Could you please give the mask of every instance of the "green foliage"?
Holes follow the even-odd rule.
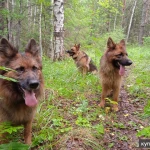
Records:
[[[89,121],[84,117],[80,115],[79,115],[76,121],[75,120],[76,125],[83,127],[90,127],[91,126]]]
[[[132,46],[128,48],[128,52],[129,56],[133,62],[133,66],[131,71],[130,72],[130,76],[129,74],[127,82],[127,87],[129,91],[135,98],[134,100],[133,98],[133,103],[139,102],[142,99],[147,102],[145,107],[144,110],[144,116],[143,114],[139,114],[146,117],[149,117],[150,115],[150,104],[149,100],[150,90],[150,78],[149,74],[150,68],[148,64],[150,64],[150,57],[149,48],[145,46],[141,47],[138,47]],[[138,136],[150,137],[150,128],[148,127],[147,127],[138,132]],[[136,125],[131,122],[131,125],[135,127]]]
[[[12,78],[6,77],[2,75],[0,75],[0,79],[4,79],[10,81],[16,82],[18,81]],[[12,70],[12,69],[1,66],[0,65],[0,70],[10,71],[14,71],[16,70]]]
[[[104,126],[102,124],[98,124],[92,127],[92,128],[96,130],[97,134],[101,135],[104,134]]]
[[[16,132],[24,127],[21,126],[16,126],[16,127],[11,125],[11,123],[7,122],[3,122],[5,123],[0,124],[0,134],[2,134],[6,132],[10,134],[14,133],[12,132]]]
[[[121,2],[117,2],[116,0],[99,0],[98,3],[101,7],[110,12],[115,14],[116,12],[118,14],[119,13],[117,5],[118,3],[119,7],[123,5],[122,4]]]
[[[144,43],[144,45],[149,45],[150,43],[150,37],[144,37],[144,41],[143,39]]]
[[[0,146],[0,150],[28,150],[29,148],[29,146],[21,143],[13,142],[8,143],[10,144],[1,144]]]
[[[147,47],[130,47],[128,51],[129,55],[129,56],[133,61],[133,65],[136,67],[133,67],[132,71],[128,79],[128,86],[131,93],[135,96],[142,97],[142,98],[146,98],[149,93],[150,83],[150,79],[149,72],[150,68],[148,64],[150,63],[150,58],[149,60],[150,55],[149,50]]]
[[[7,77],[0,75],[0,79],[2,79],[10,81],[16,82],[18,81],[12,78]]]
[[[126,128],[123,123],[118,122],[114,122],[113,125],[114,127],[124,129]]]
[[[0,150],[5,150],[3,149],[12,150],[21,150],[19,149],[24,150],[28,150],[29,148],[29,146],[18,142],[15,142],[19,139],[17,133],[18,131],[22,131],[23,127],[21,126],[12,126],[10,122],[4,122],[0,124],[0,136],[4,133],[9,133],[5,135],[8,135],[4,138],[9,139],[9,141],[13,141],[8,143],[10,144],[4,144],[0,145]]]
[[[137,136],[139,137],[143,136],[149,138],[150,136],[150,127],[146,127],[140,131],[138,131]]]
[[[150,115],[150,99],[148,99],[147,103],[144,109],[144,112],[145,116],[149,117]]]

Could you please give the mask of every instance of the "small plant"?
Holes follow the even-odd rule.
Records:
[[[80,114],[75,122],[76,124],[77,125],[83,127],[91,127],[91,125],[89,121],[84,117],[83,118]]]
[[[8,139],[10,141],[9,144],[4,144],[0,145],[0,150],[8,149],[9,150],[21,150],[19,149],[24,150],[28,150],[29,146],[28,145],[17,142],[15,142],[21,140],[17,138],[19,137],[16,135],[20,134],[16,132],[21,131],[22,131],[23,127],[21,126],[12,126],[10,122],[2,122],[4,123],[0,124],[0,135],[2,135],[4,133],[8,133],[4,140],[6,139],[6,140]]]
[[[24,128],[21,126],[12,126],[10,122],[2,122],[4,123],[0,124],[0,134],[7,133],[11,134],[18,131],[19,130]]]
[[[120,122],[119,123],[115,122],[114,121],[114,125],[113,123],[114,127],[122,129],[125,129],[126,128],[124,124]]]
[[[8,144],[4,144],[0,145],[0,150],[28,150],[29,148],[29,146],[25,144],[15,142],[11,142]]]
[[[138,137],[143,136],[149,138],[150,138],[150,127],[145,127],[145,128],[139,131],[138,131],[137,135]]]
[[[2,75],[0,75],[0,79],[4,79],[10,81],[16,82],[18,81],[12,78],[6,77]],[[12,69],[1,66],[0,65],[0,70],[9,71],[14,71],[16,70],[12,70]]]

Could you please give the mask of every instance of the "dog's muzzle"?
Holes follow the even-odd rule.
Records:
[[[119,63],[124,66],[130,66],[132,63],[133,62],[129,59],[121,59],[123,60],[118,60]]]
[[[75,53],[70,50],[66,50],[66,54],[67,53],[71,56],[73,56]]]

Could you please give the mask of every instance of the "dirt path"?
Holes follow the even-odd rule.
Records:
[[[136,135],[138,130],[143,127],[147,125],[147,123],[146,121],[141,119],[138,115],[142,113],[145,103],[144,105],[144,100],[141,100],[137,102],[133,101],[135,100],[135,98],[129,95],[125,89],[124,85],[123,85],[120,92],[120,97],[119,108],[120,108],[119,112],[117,112],[116,116],[114,116],[111,118],[108,117],[108,121],[105,123],[105,127],[106,131],[104,137],[104,147],[108,150],[141,150],[141,149],[136,147],[138,147],[138,142],[139,140]]]

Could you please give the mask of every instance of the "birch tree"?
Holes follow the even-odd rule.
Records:
[[[42,52],[43,54],[42,47],[42,25],[41,27],[42,20],[41,22],[42,18],[42,3],[41,1],[40,9],[39,22],[39,38],[40,52],[42,58]]]
[[[7,28],[8,32],[8,40],[13,41],[12,38],[12,20],[9,14],[11,13],[11,9],[10,2],[11,1],[7,0],[6,5],[6,7],[9,13],[7,16],[7,26],[8,30]]]
[[[124,18],[126,6],[126,0],[123,0],[122,3],[123,4],[122,11],[122,18],[121,25],[123,29],[124,26]]]
[[[54,48],[53,46],[54,50],[54,54],[52,59],[55,60],[60,60],[62,57],[64,49],[63,51],[63,49],[64,41],[63,43],[64,31],[64,8],[63,3],[64,5],[64,0],[54,0]]]
[[[127,43],[129,36],[132,23],[134,12],[136,7],[137,1],[138,0],[135,0],[134,3],[131,15],[129,24],[128,29],[126,40]]]
[[[54,25],[54,19],[53,14],[54,16],[54,12],[53,9],[54,11],[53,5],[54,7],[54,0],[51,0],[50,13],[50,38],[49,51],[48,56],[53,59],[54,58],[54,54],[53,41],[54,33],[53,35],[54,29],[54,27],[53,29]]]

